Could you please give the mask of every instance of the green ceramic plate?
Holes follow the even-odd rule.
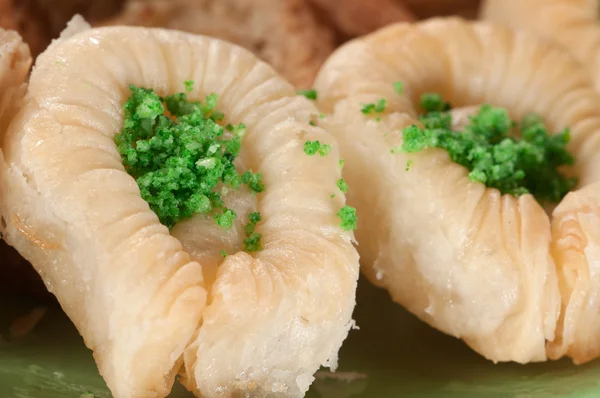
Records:
[[[361,280],[358,296],[359,303],[355,315],[360,330],[352,331],[341,352],[340,369],[341,375],[354,376],[353,382],[331,377],[327,372],[320,373],[307,397],[315,398],[404,397],[495,398],[500,397],[533,398],[564,397],[575,398],[600,397],[600,361],[576,368],[567,361],[522,366],[514,364],[493,365],[472,352],[459,341],[435,331],[417,320],[389,300],[387,294]],[[109,398],[110,394],[97,371],[91,354],[85,347],[73,326],[59,309],[51,307],[34,330],[23,339],[10,341],[0,340],[0,398],[78,398],[88,391],[93,393],[95,398]],[[0,332],[4,337],[11,321],[28,310],[43,304],[8,298],[0,301],[1,313]],[[189,398],[190,394],[177,387],[170,397]]]

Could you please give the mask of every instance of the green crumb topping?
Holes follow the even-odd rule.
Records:
[[[188,81],[184,81],[185,90],[188,92],[189,92],[193,91],[194,83],[194,81],[192,80],[186,80]]]
[[[260,212],[253,212],[248,215],[249,222],[245,225],[245,230],[247,237],[244,241],[245,247],[246,252],[255,252],[261,250],[261,239],[262,235],[255,232],[255,228],[257,223],[261,221],[261,217]]]
[[[211,93],[203,103],[196,101],[189,101],[184,92],[160,98],[153,90],[130,86],[131,95],[124,105],[125,116],[123,130],[114,137],[125,168],[136,180],[143,197],[165,226],[171,228],[180,221],[192,217],[195,213],[213,214],[216,223],[224,228],[231,228],[236,213],[224,206],[219,190],[222,184],[235,188],[246,183],[255,193],[264,190],[260,173],[256,174],[249,170],[241,176],[234,167],[234,161],[239,154],[245,125],[227,126],[228,133],[217,123],[224,115],[216,110],[217,96]]]
[[[424,93],[421,98],[421,106],[425,113],[419,117],[419,119],[425,128],[432,129],[450,129],[452,124],[452,118],[450,113],[451,107],[449,103],[445,102],[439,94],[435,93]]]
[[[409,160],[406,162],[405,171],[409,171],[413,164],[413,161],[411,160]]]
[[[227,251],[223,250],[219,250],[221,251],[219,252],[221,256],[225,258],[225,257],[229,256],[228,255]]]
[[[246,171],[241,177],[241,182],[248,185],[254,192],[259,193],[264,191],[265,187],[262,181],[262,173],[254,173],[251,171]]]
[[[393,86],[396,93],[400,95],[403,94],[404,90],[404,86],[403,82],[399,81],[397,82],[395,82]]]
[[[335,194],[331,194],[330,197],[331,198],[335,198],[336,195]]]
[[[404,129],[402,151],[407,152],[416,152],[429,148],[440,148],[446,150],[453,161],[468,168],[470,180],[484,183],[487,187],[495,188],[504,194],[520,195],[530,193],[541,202],[558,202],[577,184],[577,179],[564,176],[558,169],[562,166],[574,164],[573,156],[565,149],[570,137],[568,129],[554,135],[550,134],[538,115],[527,115],[519,125],[518,137],[510,136],[511,129],[518,124],[513,122],[505,109],[486,105],[481,106],[478,112],[462,130],[456,132],[451,129],[452,118],[449,112],[450,106],[437,94],[424,94],[420,103],[427,112],[421,118],[423,128],[414,125]]]
[[[310,122],[309,120],[309,125],[314,126],[316,126],[316,122],[312,120]]]
[[[310,100],[317,100],[318,96],[317,91],[313,89],[314,90],[298,90],[296,94],[301,95],[305,97]]]
[[[245,231],[247,235],[251,235],[254,231],[257,223],[261,220],[261,217],[260,212],[253,212],[248,215],[249,222],[245,227]]]
[[[241,124],[235,125],[227,124],[225,128],[226,130],[231,132],[237,136],[242,137],[245,135],[247,128],[245,124],[243,123],[239,123]],[[241,142],[240,140],[240,144],[241,146]]]
[[[342,230],[348,231],[355,230],[357,225],[357,220],[356,209],[350,206],[345,206],[338,211],[337,215],[341,220],[340,226]]]
[[[249,219],[251,223],[256,224],[262,220],[260,212],[253,212],[249,214]]]
[[[244,240],[245,247],[245,251],[250,252],[256,252],[262,250],[261,241],[262,235],[258,233],[254,232]]]
[[[230,209],[226,209],[226,210],[219,214],[219,213],[215,214],[214,216],[216,223],[220,226],[225,229],[227,229],[231,228],[233,224],[233,220],[237,217],[236,213],[232,210]]]
[[[330,145],[326,144],[322,144],[318,141],[306,141],[304,144],[304,151],[308,156],[313,156],[318,153],[321,156],[325,156],[329,154],[332,149]]]
[[[340,158],[339,163],[339,167],[342,168],[344,167],[345,163],[344,159],[342,158]]]
[[[337,181],[337,185],[341,192],[346,193],[348,192],[348,185],[344,179],[342,178]]]
[[[387,106],[387,100],[383,98],[374,103],[364,104],[362,109],[360,111],[364,114],[369,114],[380,113],[384,112]]]
[[[451,110],[451,106],[449,103],[444,101],[440,94],[436,93],[424,93],[421,97],[421,106],[426,113],[435,112],[442,112]]]

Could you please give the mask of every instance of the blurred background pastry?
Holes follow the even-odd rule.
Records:
[[[34,56],[43,51],[53,38],[57,37],[74,14],[80,14],[92,24],[105,19],[120,12],[123,6],[123,0],[0,0],[0,26],[6,29],[12,29],[18,31],[23,37],[24,41],[28,43]]]
[[[302,0],[130,0],[125,3],[122,12],[111,19],[102,23],[109,25],[135,25],[149,27],[165,27],[220,38],[240,45],[252,51],[261,58],[269,63],[282,75],[298,87],[310,87],[321,64],[333,50],[335,46],[332,29],[317,20],[308,3]]]

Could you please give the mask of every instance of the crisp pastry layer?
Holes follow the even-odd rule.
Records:
[[[345,203],[344,194],[330,197],[341,174],[336,140],[322,129],[308,125],[317,109],[268,66],[248,51],[219,40],[174,31],[130,27],[90,29],[77,18],[37,60],[24,104],[14,119],[2,143],[4,158],[0,170],[3,193],[0,204],[3,237],[33,264],[94,353],[100,372],[116,398],[166,397],[179,371],[186,387],[200,396],[302,396],[311,384],[314,372],[322,365],[336,368],[337,352],[352,325],[359,257],[352,245],[353,233],[341,230],[337,213]],[[262,171],[265,192],[255,195],[241,193],[226,199],[241,213],[260,210],[263,251],[250,254],[239,249],[243,227],[216,234],[212,217],[198,215],[167,230],[141,197],[137,183],[125,170],[113,139],[123,126],[123,104],[132,85],[154,89],[160,96],[184,91],[184,81],[194,81],[190,99],[204,99],[210,92],[219,95],[218,110],[226,114],[223,122],[248,126],[239,157],[244,167]],[[318,140],[333,146],[328,156],[309,157],[302,151],[305,140]],[[232,248],[225,259],[218,252],[225,244]]]
[[[600,215],[597,197],[600,191],[600,100],[586,71],[569,54],[534,37],[482,23],[471,23],[452,18],[436,19],[412,25],[397,24],[351,42],[337,50],[325,64],[316,80],[320,108],[329,115],[322,124],[337,137],[346,163],[348,184],[364,188],[350,191],[348,202],[359,211],[357,236],[364,272],[375,284],[388,289],[393,299],[434,327],[462,339],[475,350],[493,361],[531,362],[568,355],[580,364],[600,354],[600,318],[595,311],[600,283],[596,276]],[[506,108],[516,121],[531,112],[541,115],[552,132],[570,127],[571,141],[568,148],[577,161],[569,172],[578,176],[580,184],[548,215],[530,193],[516,198],[468,179],[468,169],[451,161],[447,152],[435,148],[412,154],[394,150],[402,145],[402,129],[417,123],[418,98],[426,92],[438,92],[457,108],[486,103]],[[384,97],[388,107],[376,118],[361,112],[364,104],[375,103]],[[394,89],[394,82],[403,82],[404,90],[400,96]]]
[[[532,33],[557,44],[573,54],[584,66],[589,72],[594,80],[596,88],[600,89],[600,31],[599,6],[597,0],[529,0],[525,1],[513,0],[484,0],[480,9],[481,18],[488,21],[514,29]]]

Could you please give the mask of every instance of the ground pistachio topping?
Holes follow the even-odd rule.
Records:
[[[362,113],[367,115],[372,114],[380,113],[384,112],[387,106],[387,100],[384,98],[380,98],[376,103],[372,103],[364,104],[361,110]]]
[[[341,224],[340,226],[342,230],[349,231],[355,230],[357,226],[357,219],[356,208],[349,206],[345,206],[338,211],[337,215],[341,220]]]
[[[303,149],[306,155],[313,156],[317,154],[321,156],[327,156],[331,150],[331,146],[327,144],[322,144],[318,140],[314,141],[305,141]]]
[[[255,252],[261,250],[261,241],[262,235],[256,232],[255,233],[256,224],[261,221],[261,216],[260,212],[253,212],[248,215],[249,222],[245,225],[245,230],[247,238],[244,240],[245,248],[246,252]]]
[[[310,90],[299,90],[298,89],[297,94],[305,97],[310,100],[317,100],[318,96],[318,94],[316,90],[312,89]]]
[[[337,185],[341,192],[346,193],[348,192],[348,185],[344,179],[342,178],[337,181]]]
[[[396,93],[400,95],[403,94],[404,90],[404,87],[403,82],[399,81],[398,81],[393,84],[394,89],[396,92]]]
[[[135,178],[143,199],[147,201],[162,223],[170,229],[180,221],[192,217],[195,213],[214,214],[215,223],[224,228],[230,228],[237,215],[233,210],[226,208],[221,198],[221,191],[225,185],[234,188],[246,183],[255,192],[263,192],[262,174],[248,171],[240,175],[234,166],[246,128],[243,124],[224,128],[217,123],[225,116],[216,110],[217,94],[208,95],[204,102],[188,100],[184,92],[160,98],[152,89],[138,87],[131,85],[131,95],[124,105],[124,123],[122,131],[114,137],[125,168],[129,174]],[[193,81],[185,81],[184,85],[189,92],[193,87]]]
[[[437,93],[426,93],[421,96],[421,106],[425,112],[420,116],[421,126],[413,125],[403,129],[403,143],[400,149],[404,152],[417,152],[430,148],[440,148],[448,152],[451,160],[467,168],[470,180],[480,182],[505,194],[519,195],[530,193],[540,202],[559,202],[577,183],[577,179],[563,175],[559,169],[561,166],[572,165],[574,161],[573,157],[566,148],[570,138],[568,129],[556,134],[551,135],[540,117],[533,114],[528,115],[519,123],[512,121],[506,109],[483,104],[475,116],[470,117],[469,123],[458,131],[452,130],[451,106]],[[518,127],[518,134],[510,134],[514,127]]]

